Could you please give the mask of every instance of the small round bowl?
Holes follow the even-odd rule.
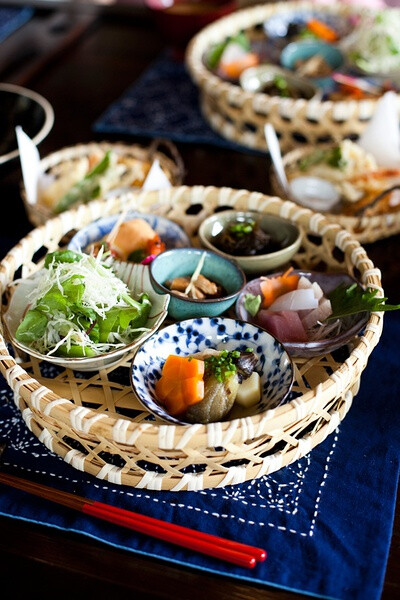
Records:
[[[301,40],[289,44],[282,50],[280,60],[283,67],[291,70],[295,70],[297,61],[306,60],[316,55],[321,55],[333,70],[339,69],[344,63],[344,56],[340,49],[333,45],[322,41],[314,40]],[[318,76],[310,78],[318,87],[322,88],[326,91],[333,90],[336,86],[334,81],[329,76]]]
[[[303,342],[282,342],[287,351],[291,356],[308,358],[329,353],[334,351],[350,342],[352,338],[358,334],[368,321],[368,313],[361,313],[348,316],[342,318],[342,330],[339,334],[332,337],[323,338],[317,341]],[[351,285],[356,282],[350,275],[343,273],[332,273],[332,274],[298,270],[292,271],[306,277],[312,282],[317,282],[326,296],[341,284]],[[260,288],[260,277],[247,283],[238,298],[236,303],[235,310],[237,318],[252,323],[257,324],[256,318],[250,315],[247,311],[244,305],[246,293],[256,296],[261,293]]]
[[[312,82],[304,78],[298,77],[291,72],[274,65],[263,64],[255,67],[251,67],[243,71],[239,79],[239,83],[244,90],[255,93],[265,93],[271,95],[277,95],[269,92],[269,86],[273,86],[275,77],[278,76],[285,80],[290,89],[294,90],[298,97],[304,98],[308,100],[317,96],[321,92]]]
[[[155,393],[155,384],[160,377],[163,365],[169,354],[190,355],[207,349],[244,351],[251,346],[259,359],[257,371],[260,375],[262,392],[261,399],[257,404],[246,410],[236,410],[235,405],[227,416],[226,420],[258,414],[284,403],[291,389],[294,378],[294,368],[293,363],[284,347],[272,336],[257,326],[230,318],[218,317],[214,318],[197,318],[176,323],[162,329],[146,341],[140,348],[133,359],[131,371],[131,381],[133,389],[138,399],[146,409],[160,419],[174,424],[183,425],[187,423],[167,413],[160,404]]]
[[[211,251],[194,248],[180,248],[162,252],[149,265],[150,277],[155,290],[159,293],[170,294],[170,300],[168,310],[169,316],[176,320],[180,320],[198,317],[212,317],[220,315],[233,305],[246,281],[244,272],[236,262]],[[204,252],[206,256],[201,270],[201,274],[223,287],[227,294],[219,298],[199,299],[187,298],[171,290],[164,284],[175,277],[192,276]]]
[[[234,259],[247,274],[265,273],[280,267],[290,261],[301,245],[301,231],[297,226],[284,218],[255,211],[245,211],[227,210],[215,214],[205,219],[200,226],[198,233],[201,244],[205,247],[227,258]],[[249,256],[233,256],[218,249],[215,244],[215,238],[227,224],[234,220],[244,220],[249,218],[257,220],[261,228],[282,246],[280,250],[264,254]]]
[[[156,293],[151,285],[147,267],[143,265],[117,262],[114,265],[114,272],[120,279],[126,283],[134,297],[146,292],[149,296],[152,306],[146,326],[149,329],[141,334],[128,345],[97,356],[81,358],[69,358],[52,355],[44,355],[19,342],[15,337],[16,331],[27,309],[28,296],[36,284],[40,271],[21,281],[17,286],[12,296],[8,309],[3,318],[10,339],[15,347],[36,358],[62,367],[80,371],[94,371],[111,366],[116,363],[126,354],[135,350],[160,327],[167,315],[169,296]]]
[[[130,211],[125,215],[124,222],[136,218],[142,218],[155,230],[168,249],[190,246],[190,240],[181,227],[171,220],[164,217],[153,214],[142,213],[138,211]],[[98,219],[78,231],[71,239],[67,248],[76,252],[84,252],[89,245],[102,239],[111,231],[120,216],[117,214]]]
[[[19,155],[19,151],[15,131],[16,126],[21,126],[24,131],[32,140],[36,146],[48,135],[52,128],[54,123],[54,112],[52,107],[48,101],[39,94],[31,90],[16,85],[5,83],[0,83],[0,113],[2,116],[0,127],[0,165],[4,165],[9,162],[15,160]]]

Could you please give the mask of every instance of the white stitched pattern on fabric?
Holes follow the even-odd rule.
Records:
[[[108,464],[104,464],[96,476],[99,479],[107,479],[110,483],[121,484],[122,479],[121,476],[121,472],[122,472],[121,468]]]
[[[43,429],[39,436],[39,440],[43,443],[44,443],[47,448],[51,451],[53,451],[53,439],[50,433],[47,429]]]
[[[158,443],[160,448],[168,450],[174,448],[174,442],[176,427],[172,425],[160,425],[158,435]]]
[[[86,455],[79,451],[75,449],[71,449],[73,450],[68,451],[64,458],[64,461],[71,465],[78,470],[82,471],[83,473],[84,469],[84,465],[86,457]]]

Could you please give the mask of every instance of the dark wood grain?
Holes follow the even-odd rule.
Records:
[[[42,156],[68,145],[103,138],[93,134],[92,125],[102,112],[136,80],[163,48],[163,42],[146,14],[126,11],[123,16],[108,13],[77,17],[69,30],[58,37],[48,29],[48,25],[64,18],[62,14],[38,10],[36,18],[26,26],[8,43],[3,45],[0,60],[0,77],[5,81],[27,86],[44,95],[53,105],[55,112],[54,129],[39,147]],[[35,598],[50,596],[72,599],[76,594],[83,598],[114,598],[129,594],[135,599],[152,600],[182,599],[255,600],[291,600],[305,596],[267,587],[254,585],[165,563],[161,561],[116,549],[79,535],[2,517],[0,521],[0,550],[1,598],[23,598],[28,585],[28,597]],[[213,147],[180,144],[179,148],[186,167],[185,183],[189,185],[200,184],[246,188],[268,193],[270,189],[267,158]],[[0,189],[14,217],[2,229],[0,248],[1,256],[30,230],[18,190],[21,174],[16,163],[1,173]],[[367,246],[369,255],[382,272],[384,287],[390,298],[399,302],[398,275],[398,253],[400,235]],[[382,600],[400,599],[400,514],[398,505]],[[30,42],[36,49],[33,54],[26,53],[22,61],[7,62],[4,58],[18,51],[23,58],[24,46]],[[147,142],[138,138],[127,138],[135,142]]]

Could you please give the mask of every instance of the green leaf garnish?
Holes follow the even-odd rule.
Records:
[[[245,295],[244,300],[244,306],[247,312],[253,317],[255,317],[258,312],[259,309],[261,304],[261,295],[259,295],[255,296],[249,293]]]
[[[328,295],[332,308],[332,314],[327,318],[330,320],[346,316],[363,312],[375,312],[396,310],[400,309],[400,304],[396,305],[386,304],[387,297],[377,297],[378,290],[364,290],[356,283],[349,286],[343,284],[339,286]]]

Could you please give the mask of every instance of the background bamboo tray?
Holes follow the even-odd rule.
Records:
[[[223,80],[208,69],[203,61],[206,52],[212,44],[225,40],[229,36],[262,23],[273,15],[280,13],[289,13],[295,10],[317,10],[347,16],[357,11],[357,6],[350,7],[339,2],[317,6],[314,2],[289,2],[266,3],[238,11],[207,26],[192,39],[187,49],[185,60],[189,73],[199,89],[202,112],[212,128],[225,138],[253,149],[266,150],[266,144],[264,136],[264,126],[266,122],[271,123],[280,136],[281,150],[285,152],[302,144],[315,144],[339,141],[345,138],[355,139],[361,134],[375,110],[377,101],[373,99],[338,101],[328,101],[282,98],[261,93],[247,92],[237,85]]]
[[[383,313],[372,313],[362,335],[354,339],[348,352],[308,359],[296,359],[294,395],[290,402],[254,417],[204,425],[176,426],[158,422],[140,407],[130,387],[129,368],[132,358],[129,353],[114,367],[88,375],[55,368],[47,363],[16,355],[4,337],[0,337],[0,370],[14,393],[15,401],[28,427],[48,448],[76,468],[116,484],[153,489],[190,490],[225,486],[256,478],[275,471],[299,459],[332,433],[347,413],[358,390],[361,373],[380,337],[383,323]],[[379,272],[358,242],[337,224],[329,223],[323,216],[289,202],[254,192],[224,188],[184,186],[158,192],[137,192],[90,203],[64,213],[32,231],[11,250],[0,264],[0,285],[3,295],[12,281],[35,271],[46,251],[54,251],[67,232],[100,216],[116,213],[127,207],[148,212],[156,205],[157,211],[180,223],[197,246],[198,225],[208,215],[221,208],[252,209],[285,217],[298,224],[303,232],[303,243],[292,264],[301,268],[323,268],[335,271],[345,271],[357,276],[367,285],[383,294]]]
[[[150,145],[144,146],[136,144],[129,144],[122,142],[94,142],[67,147],[61,149],[48,155],[41,160],[41,168],[43,173],[47,173],[56,166],[65,162],[72,161],[99,151],[105,153],[109,150],[113,150],[124,156],[134,158],[141,162],[151,164],[154,160],[158,159],[161,167],[173,186],[182,185],[184,174],[183,161],[175,145],[168,140],[154,140]],[[21,184],[21,194],[28,219],[35,226],[41,225],[54,216],[51,210],[43,204],[39,203],[32,204],[28,202],[23,184]]]
[[[363,212],[359,216],[355,216],[326,212],[324,215],[328,221],[338,224],[351,233],[352,237],[362,243],[371,243],[381,239],[387,238],[400,232],[400,206],[395,210],[382,214],[369,215]],[[316,147],[308,146],[304,148],[298,148],[288,153],[283,156],[283,163],[288,173],[291,166],[311,152]],[[280,195],[285,194],[280,185],[273,168],[270,169],[270,177],[272,190],[275,194]]]

